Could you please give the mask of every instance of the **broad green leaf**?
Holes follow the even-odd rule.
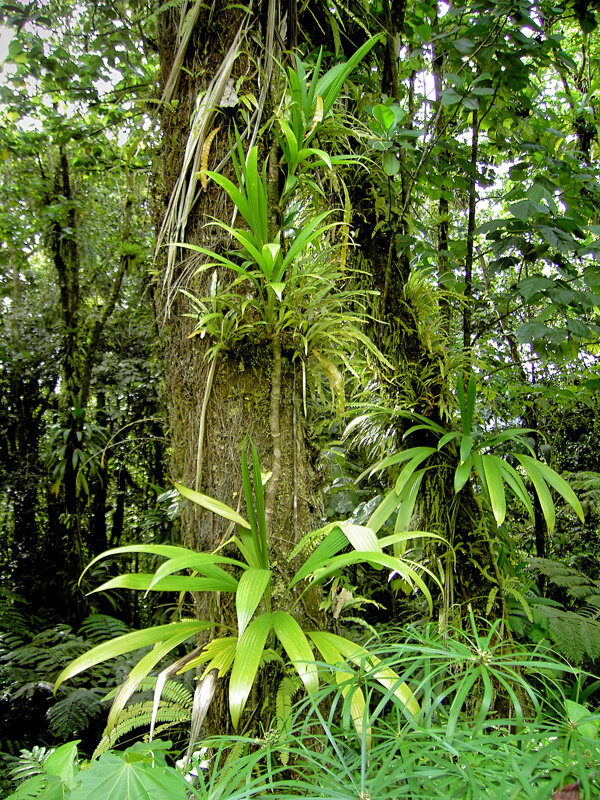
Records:
[[[504,520],[506,512],[506,501],[503,483],[503,473],[496,463],[497,457],[485,454],[481,456],[483,467],[485,472],[488,494],[491,507],[497,525],[501,526]]]
[[[68,789],[73,789],[77,781],[76,776],[77,746],[80,740],[76,740],[62,745],[58,747],[47,757],[43,763],[43,769],[47,774],[58,776]]]
[[[303,683],[310,694],[318,689],[318,679],[317,668],[314,662],[314,655],[304,632],[297,621],[289,613],[279,611],[272,614],[272,622],[275,633]]]
[[[390,150],[383,153],[383,161],[382,161],[384,172],[390,177],[397,175],[400,170],[400,162],[395,152]]]
[[[236,610],[238,622],[238,635],[242,636],[247,626],[269,586],[271,580],[272,574],[271,570],[250,568],[245,571],[240,578],[236,594]]]
[[[452,42],[452,43],[458,52],[463,55],[469,55],[473,51],[475,47],[475,43],[470,39],[465,37],[461,37]]]
[[[104,661],[157,643],[166,641],[180,633],[187,633],[187,639],[202,631],[214,626],[214,623],[195,620],[186,620],[179,622],[157,626],[123,635],[98,645],[69,664],[59,675],[55,682],[54,691],[58,689],[63,682]]]
[[[240,718],[256,676],[267,638],[272,626],[272,619],[271,614],[265,613],[253,620],[248,626],[239,640],[231,673],[229,687],[229,696],[230,710],[233,727],[237,730]]]
[[[200,506],[224,518],[234,522],[242,528],[250,529],[249,523],[234,510],[225,504],[219,501],[188,488],[178,483],[174,483],[176,488],[182,496]]]
[[[598,739],[599,720],[597,715],[592,715],[590,711],[583,705],[568,699],[565,699],[565,708],[569,722],[574,727],[584,736],[591,739]]]
[[[388,106],[380,104],[374,107],[372,112],[374,117],[381,126],[384,131],[389,131],[392,126],[396,121],[396,116],[393,110]]]
[[[150,800],[186,800],[188,784],[181,774],[164,766],[153,766],[149,760],[129,760],[121,754],[105,753],[102,758],[93,761],[90,768],[80,773],[81,782],[70,796],[70,800]]]

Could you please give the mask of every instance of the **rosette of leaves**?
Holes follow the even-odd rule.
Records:
[[[394,670],[381,666],[377,657],[351,640],[325,630],[307,630],[296,620],[294,610],[307,590],[337,575],[350,565],[366,563],[388,571],[422,593],[431,607],[431,596],[421,575],[422,569],[407,558],[394,556],[385,550],[409,538],[434,535],[415,532],[399,533],[379,539],[372,527],[345,522],[333,522],[310,535],[310,541],[319,543],[312,548],[281,597],[275,598],[271,591],[273,573],[267,540],[263,480],[257,453],[252,445],[250,468],[244,450],[242,454],[242,472],[247,519],[227,505],[185,487],[176,485],[182,496],[233,523],[237,532],[228,543],[237,545],[240,558],[226,557],[219,552],[197,553],[182,547],[144,544],[125,546],[108,551],[93,561],[118,554],[147,553],[166,558],[154,574],[123,574],[104,583],[97,591],[124,588],[146,591],[211,592],[234,595],[237,625],[198,649],[191,658],[182,659],[179,673],[203,665],[205,677],[215,670],[220,678],[229,675],[229,705],[232,722],[236,729],[263,660],[274,650],[297,674],[307,692],[314,693],[319,685],[318,658],[334,672],[338,664],[347,663],[373,674],[404,707],[408,715],[417,714],[419,707],[408,685],[402,681]],[[177,622],[127,634],[97,646],[74,661],[58,676],[56,686],[107,659],[150,645],[154,648],[142,657],[116,695],[109,716],[107,731],[116,725],[127,701],[140,683],[159,662],[180,645],[213,626],[209,621],[183,619]],[[364,725],[366,700],[358,687],[352,697],[352,719],[358,730]]]

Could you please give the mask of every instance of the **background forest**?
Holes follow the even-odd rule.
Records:
[[[0,565],[0,787],[13,800],[296,797],[315,798],[594,798],[600,790],[600,437],[598,360],[600,324],[599,37],[596,5],[585,0],[474,0],[466,5],[410,0],[87,2],[2,2],[0,35],[8,50],[0,74]]]

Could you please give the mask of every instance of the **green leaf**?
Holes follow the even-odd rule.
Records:
[[[388,132],[395,123],[396,121],[396,116],[393,110],[388,106],[380,104],[374,107],[372,112],[374,117],[381,126],[384,131]]]
[[[456,494],[463,488],[470,476],[473,466],[473,457],[471,453],[455,470],[454,485],[454,490]]]
[[[175,487],[182,496],[207,510],[233,522],[243,528],[250,529],[250,524],[233,509],[219,501],[188,488],[178,483],[174,483]]]
[[[46,759],[43,763],[44,770],[47,774],[58,776],[68,789],[73,789],[76,783],[76,776],[77,746],[80,740],[76,740],[57,747]]]
[[[246,629],[239,641],[231,673],[229,687],[229,696],[230,710],[233,726],[237,730],[240,718],[256,676],[267,638],[272,626],[272,614],[265,613],[253,620]]]
[[[581,521],[585,522],[585,515],[582,507],[577,497],[567,482],[557,473],[545,464],[529,456],[522,454],[516,454],[518,459],[534,480],[530,470],[537,472],[545,482],[561,495],[567,504],[571,506],[578,516]]]
[[[152,766],[150,759],[136,760],[127,760],[122,754],[104,753],[101,758],[93,762],[90,768],[81,772],[81,784],[71,793],[70,800],[149,800],[186,800],[188,784],[182,775],[175,770],[164,766]]]
[[[556,282],[543,276],[532,276],[519,281],[517,285],[517,289],[525,301],[529,302],[537,295],[541,292],[554,287]]]
[[[599,723],[597,715],[592,715],[590,711],[583,705],[565,698],[565,708],[569,722],[580,733],[584,736],[591,739],[597,739]]]
[[[442,92],[441,98],[441,102],[442,106],[450,106],[455,105],[462,100],[462,95],[452,88],[448,88]]]
[[[313,653],[305,634],[297,621],[289,613],[279,611],[272,614],[273,628],[285,651],[309,693],[315,692],[318,687],[318,675]]]
[[[245,571],[240,578],[236,594],[236,610],[238,622],[238,633],[241,638],[247,626],[269,586],[271,580],[272,574],[271,570],[250,568]]]
[[[224,591],[223,579],[212,577],[179,576],[171,576],[164,578],[157,582],[154,574],[133,573],[114,577],[94,590],[89,594],[114,589],[127,589],[147,591],[172,591],[176,592],[187,591],[195,592],[206,591]],[[235,591],[237,586],[233,586],[229,591]],[[233,576],[227,576],[234,582]]]
[[[308,634],[313,641],[327,663],[332,663],[327,658],[333,654],[339,654],[361,668],[368,674],[372,674],[374,678],[386,688],[392,690],[394,695],[398,698],[411,714],[416,716],[420,710],[419,705],[408,685],[402,681],[396,672],[390,668],[381,666],[380,660],[366,649],[336,634],[322,631],[313,631]]]
[[[195,620],[187,620],[165,625],[157,626],[123,635],[98,645],[69,664],[59,675],[55,682],[54,691],[56,692],[62,683],[83,671],[107,660],[159,642],[163,642],[180,633],[187,633],[186,639],[214,625],[213,623]]]
[[[485,474],[488,493],[491,508],[497,525],[501,526],[504,520],[506,512],[506,501],[503,480],[503,473],[497,464],[500,459],[492,455],[484,454],[481,458]]]
[[[332,556],[334,556],[347,546],[348,540],[346,536],[340,528],[338,522],[334,522],[320,530],[327,531],[324,538],[299,569],[290,584],[290,589],[301,580],[313,575],[314,571],[328,562]]]
[[[459,53],[464,55],[468,55],[474,50],[475,46],[474,42],[470,39],[465,37],[461,37],[452,42],[456,49]]]
[[[400,163],[395,151],[389,150],[383,153],[383,168],[385,173],[390,177],[397,175],[400,169]]]
[[[223,563],[245,568],[245,564],[237,559],[230,559],[226,557],[208,553],[195,553],[189,550],[186,555],[171,559],[160,565],[156,571],[149,590],[160,583],[164,578],[175,572],[186,569],[194,570],[218,583],[220,587],[217,591],[230,592],[235,592],[237,588],[237,580],[217,564]]]

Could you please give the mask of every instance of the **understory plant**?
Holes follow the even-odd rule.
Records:
[[[402,704],[409,716],[420,712],[411,688],[391,669],[382,666],[378,657],[352,640],[327,630],[309,630],[295,618],[304,594],[351,566],[366,563],[385,570],[420,592],[431,606],[431,596],[422,576],[422,569],[408,558],[391,555],[385,550],[408,538],[433,536],[427,533],[401,532],[378,539],[381,516],[361,526],[348,522],[333,522],[309,535],[305,544],[308,554],[281,596],[272,592],[273,567],[268,546],[263,479],[256,449],[251,445],[251,467],[242,451],[242,473],[247,519],[227,505],[177,484],[182,496],[229,521],[237,532],[214,553],[197,553],[182,547],[144,544],[125,546],[108,551],[93,561],[118,554],[146,553],[166,558],[154,574],[123,574],[103,584],[96,591],[123,588],[150,591],[207,592],[233,595],[238,625],[226,626],[226,635],[220,635],[163,669],[157,681],[155,704],[157,710],[162,686],[168,676],[201,666],[208,687],[213,676],[223,677],[229,673],[229,708],[234,728],[238,728],[243,710],[261,667],[273,659],[292,670],[308,693],[314,695],[319,688],[319,658],[323,669],[337,675],[336,665],[346,663],[351,671],[370,672]],[[58,676],[55,689],[81,672],[111,658],[150,645],[154,647],[141,658],[117,693],[108,718],[107,732],[117,726],[126,704],[143,679],[166,657],[183,643],[217,626],[209,620],[183,619],[177,622],[130,633],[105,643],[80,656]],[[359,686],[351,694],[351,717],[358,730],[363,725],[366,699]],[[279,700],[286,707],[298,687],[294,681],[282,681]],[[222,555],[223,547],[236,546],[240,558]]]

